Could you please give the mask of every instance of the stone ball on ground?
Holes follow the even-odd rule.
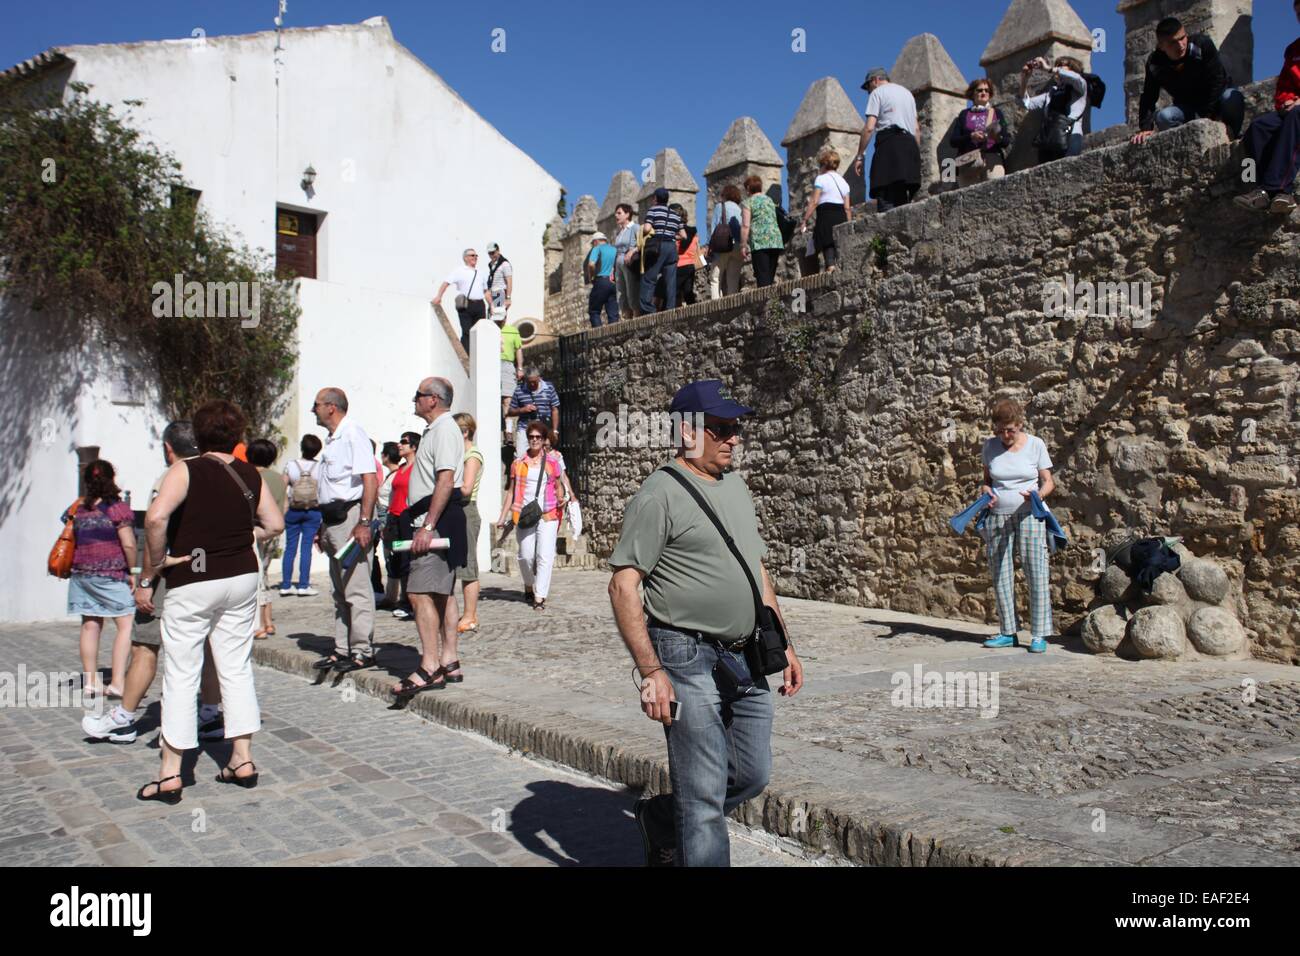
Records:
[[[1175,575],[1168,573],[1162,573],[1153,582],[1151,592],[1144,603],[1176,607],[1182,614],[1182,610],[1189,602],[1189,596],[1182,583]]]
[[[1217,562],[1201,558],[1194,558],[1183,563],[1178,572],[1178,576],[1191,599],[1209,604],[1219,604],[1227,594],[1230,584],[1227,574]]]
[[[1128,624],[1127,635],[1135,652],[1141,657],[1148,659],[1177,659],[1187,652],[1186,632],[1182,617],[1176,608],[1162,605],[1153,605],[1138,610]]]
[[[1121,605],[1113,604],[1106,604],[1090,612],[1084,620],[1081,633],[1082,640],[1089,651],[1099,654],[1113,653],[1125,637],[1128,620]]]
[[[1131,584],[1128,574],[1117,565],[1111,565],[1106,569],[1097,586],[1097,593],[1098,597],[1110,603],[1116,603],[1122,601]]]
[[[1220,607],[1201,607],[1193,614],[1187,626],[1187,636],[1198,651],[1211,656],[1228,656],[1240,653],[1245,646],[1247,638],[1244,628],[1236,618]]]

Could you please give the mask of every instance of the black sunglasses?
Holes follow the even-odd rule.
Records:
[[[433,393],[425,393],[417,391],[414,396],[412,400],[414,402],[418,402],[422,398],[428,397],[429,398],[437,398]]]
[[[712,434],[718,441],[725,441],[734,436],[740,436],[742,432],[742,426],[739,422],[730,424],[705,425],[705,430]]]

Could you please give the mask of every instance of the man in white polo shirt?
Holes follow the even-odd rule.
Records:
[[[456,307],[460,325],[460,338],[465,351],[469,352],[469,330],[477,320],[486,317],[485,291],[489,269],[479,267],[479,258],[475,249],[469,248],[463,251],[463,265],[452,272],[442,283],[433,301],[435,305],[441,305],[442,298],[450,284],[456,287]]]
[[[375,459],[369,438],[358,424],[346,417],[348,402],[344,391],[337,388],[324,388],[317,394],[313,409],[318,424],[328,430],[318,474],[318,498],[322,521],[317,542],[328,556],[335,611],[335,651],[314,665],[319,668],[349,671],[374,665],[374,598],[369,575],[372,534],[371,522],[375,515],[378,487]],[[352,538],[362,553],[346,556],[342,561],[334,556]]]

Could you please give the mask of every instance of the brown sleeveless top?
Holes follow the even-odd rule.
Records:
[[[194,554],[197,548],[202,554],[190,562],[169,568],[164,574],[169,590],[195,582],[216,580],[259,571],[253,545],[253,520],[243,492],[219,460],[201,456],[185,461],[189,475],[189,487],[186,499],[171,516],[168,528],[169,553],[173,555]],[[230,463],[254,495],[254,508],[260,497],[262,479],[256,468],[236,459]]]

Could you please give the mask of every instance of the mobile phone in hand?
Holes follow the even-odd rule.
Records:
[[[673,721],[678,721],[681,719],[679,715],[681,709],[678,700],[672,700],[669,702],[670,712],[670,716]]]

